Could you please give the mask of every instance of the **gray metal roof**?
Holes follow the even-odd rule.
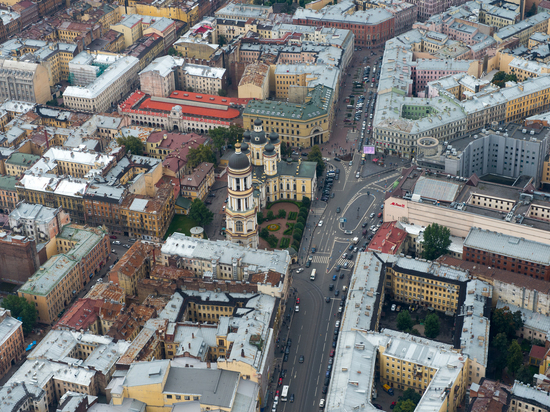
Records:
[[[550,265],[550,245],[545,244],[486,230],[472,227],[464,242],[464,247],[472,248],[502,255],[544,265]]]
[[[164,380],[165,375],[167,374],[170,368],[170,360],[155,360],[157,361],[145,362],[137,362],[131,364],[123,385],[126,387],[131,387],[156,384],[161,384]]]
[[[207,369],[171,367],[162,393],[168,393],[181,394],[193,396],[199,396],[201,404],[217,406],[225,408],[231,408],[235,399],[240,377],[238,372],[216,369],[215,370]]]

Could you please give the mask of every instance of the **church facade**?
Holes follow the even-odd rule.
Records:
[[[226,233],[227,239],[245,246],[257,248],[259,240],[257,218],[257,212],[264,208],[269,203],[281,200],[290,200],[301,201],[304,196],[313,199],[317,189],[316,163],[307,161],[289,162],[281,159],[281,142],[277,133],[273,132],[267,135],[263,129],[263,123],[262,119],[255,119],[252,130],[243,132],[243,142],[236,145],[234,154],[230,156],[228,164],[228,203],[226,207]]]

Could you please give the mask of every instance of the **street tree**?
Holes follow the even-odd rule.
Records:
[[[126,150],[130,152],[135,155],[142,155],[144,150],[144,145],[142,141],[138,137],[132,136],[128,136],[126,137],[121,137],[117,138],[117,143],[121,146],[125,146]]]
[[[436,338],[439,334],[440,330],[440,320],[438,315],[434,313],[426,316],[424,323],[425,329],[425,336],[431,339],[432,339]]]
[[[20,320],[23,324],[22,325],[23,331],[26,335],[31,332],[37,320],[38,314],[35,306],[24,298],[13,295],[8,295],[2,302],[2,307],[11,311],[11,316],[16,319]]]
[[[397,325],[398,329],[404,331],[410,329],[413,325],[413,323],[410,315],[408,311],[405,310],[400,312],[397,317]]]
[[[189,213],[189,217],[194,220],[203,227],[207,225],[212,222],[213,218],[213,214],[207,207],[199,198],[195,198],[191,204]]]
[[[318,145],[314,145],[311,150],[307,157],[308,161],[316,162],[317,163],[316,172],[317,170],[317,175],[318,177],[323,175],[323,172],[325,168],[325,163],[324,163],[322,154],[321,150]]]
[[[450,236],[450,231],[447,227],[434,223],[426,227],[423,237],[424,237],[423,246],[423,258],[429,260],[434,260],[447,253],[451,243]]]

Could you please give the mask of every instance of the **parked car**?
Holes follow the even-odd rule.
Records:
[[[117,236],[113,235],[112,236],[111,234],[110,239],[117,239]]]

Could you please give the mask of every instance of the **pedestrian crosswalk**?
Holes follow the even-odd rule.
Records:
[[[314,255],[313,258],[313,263],[329,264],[330,260],[330,256]],[[337,261],[336,265],[340,265],[343,267],[346,262],[348,263],[348,269],[352,268],[354,264],[354,262],[350,260],[344,259],[340,257]]]

